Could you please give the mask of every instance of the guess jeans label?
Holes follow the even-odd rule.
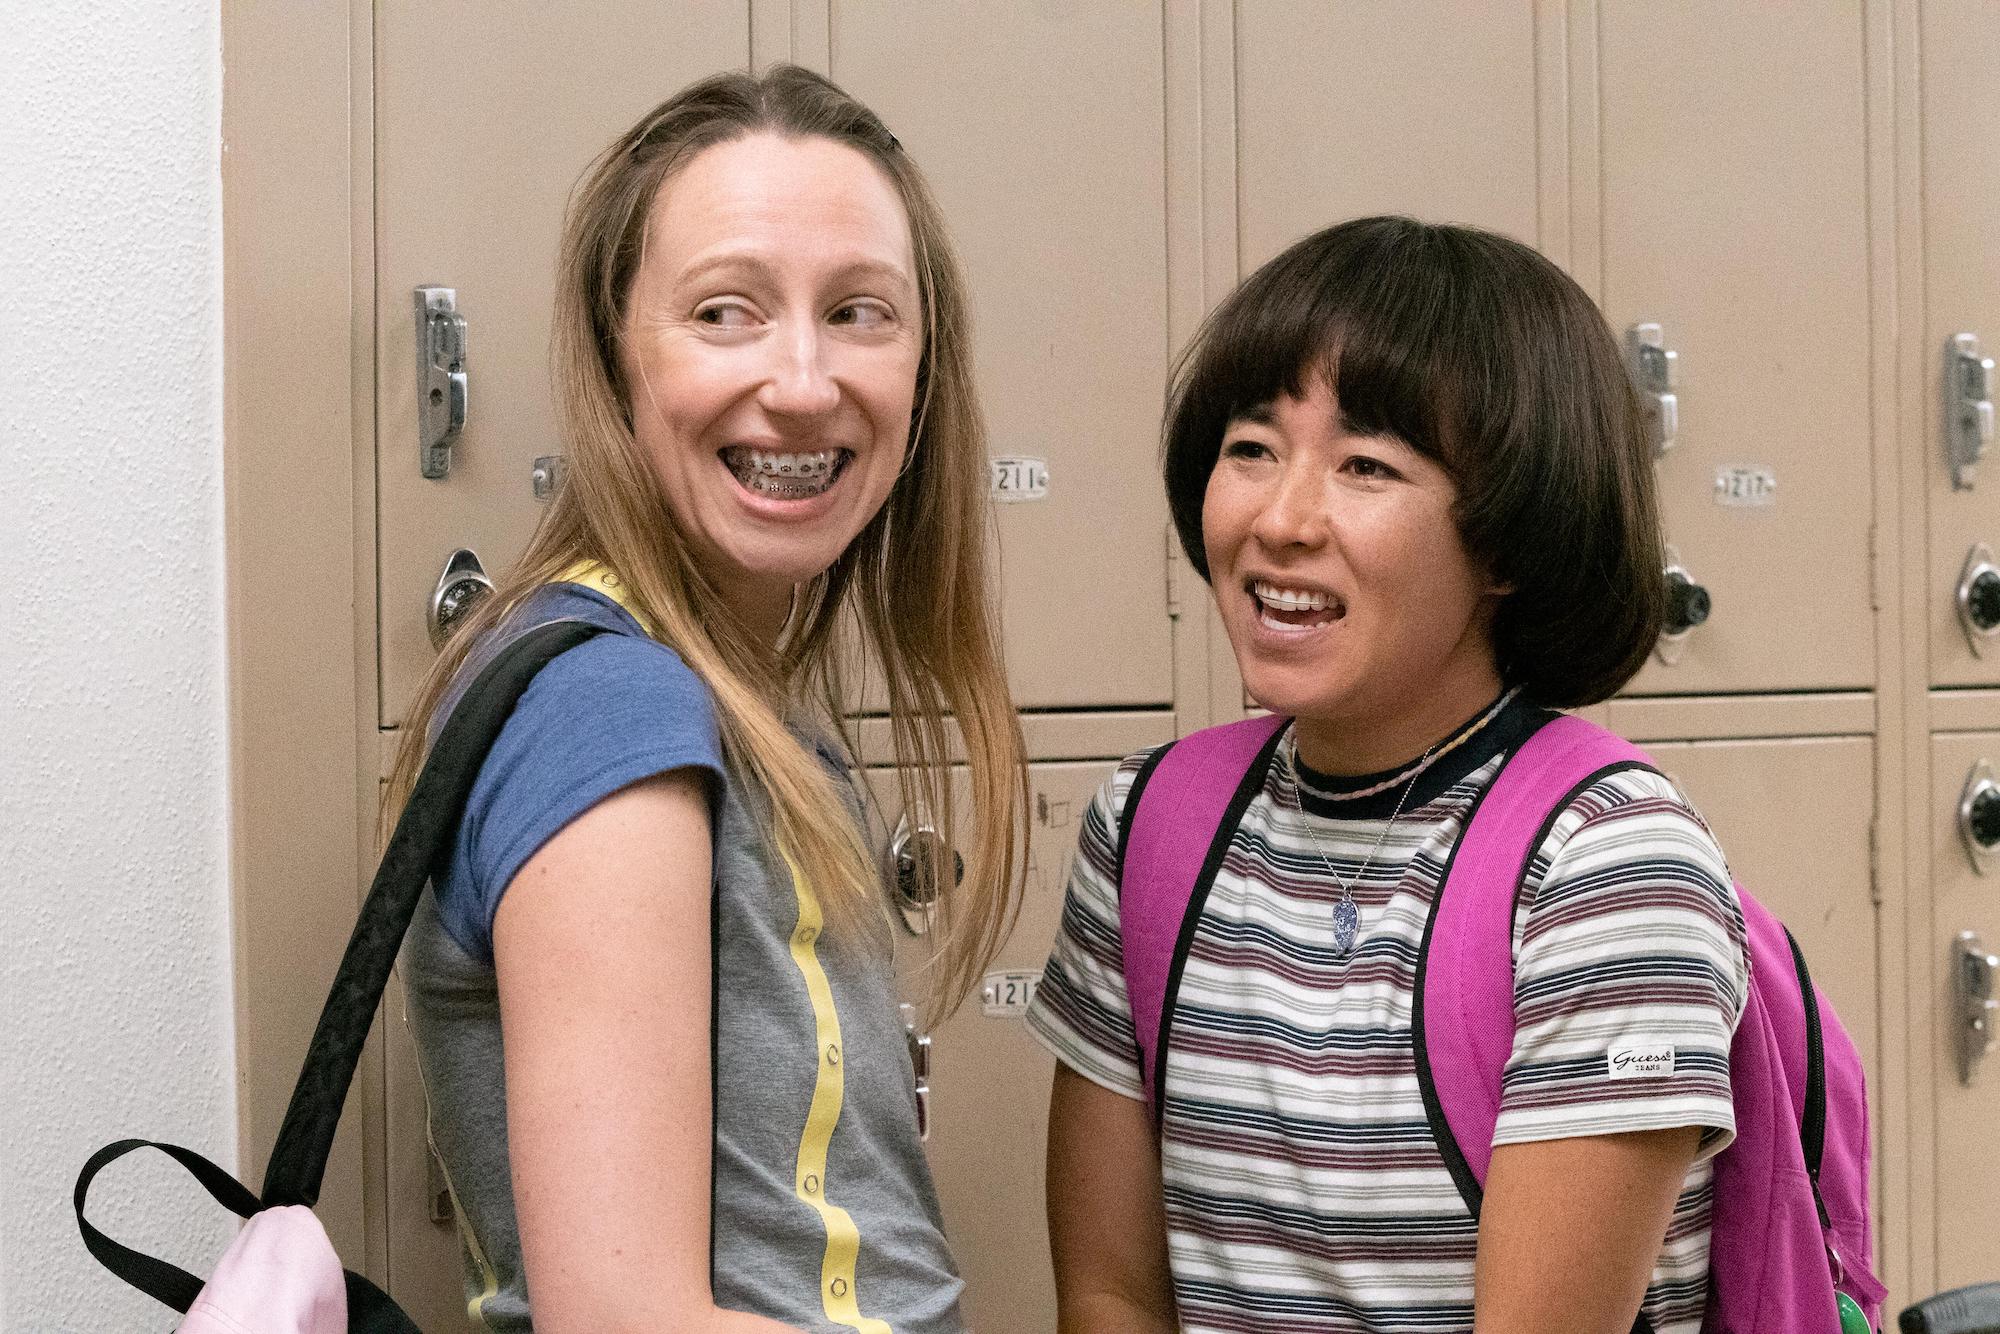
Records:
[[[1609,1077],[1613,1080],[1664,1078],[1672,1076],[1675,1068],[1675,1048],[1671,1043],[1663,1041],[1636,1041],[1611,1048],[1608,1054]]]

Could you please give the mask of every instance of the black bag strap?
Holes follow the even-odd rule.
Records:
[[[436,740],[381,861],[326,1000],[268,1164],[261,1195],[262,1205],[315,1204],[319,1195],[336,1128],[368,1034],[425,884],[448,858],[470,791],[487,753],[528,684],[550,660],[605,630],[586,621],[562,620],[535,627],[512,641],[485,666],[457,703]]]
[[[93,1179],[109,1164],[141,1148],[155,1148],[175,1159],[220,1203],[246,1219],[260,1210],[259,1200],[235,1178],[201,1154],[174,1144],[134,1138],[113,1142],[92,1155],[80,1173],[72,1199],[84,1245],[104,1267],[136,1289],[184,1314],[192,1305],[204,1285],[201,1280],[183,1269],[118,1243],[90,1223],[85,1216],[86,1197]]]

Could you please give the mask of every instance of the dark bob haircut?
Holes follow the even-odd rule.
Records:
[[[1497,609],[1492,635],[1502,678],[1544,707],[1579,707],[1611,696],[1639,670],[1662,628],[1666,596],[1650,443],[1617,343],[1590,297],[1552,263],[1526,245],[1481,230],[1380,216],[1350,221],[1310,236],[1262,266],[1214,311],[1179,362],[1169,396],[1163,468],[1170,508],[1184,551],[1205,580],[1209,574],[1201,529],[1205,490],[1230,420],[1283,396],[1303,396],[1308,375],[1327,375],[1344,418],[1359,433],[1393,435],[1442,465],[1458,489],[1453,519],[1468,555],[1508,591]]]

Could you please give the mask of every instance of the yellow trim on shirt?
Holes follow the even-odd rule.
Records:
[[[615,602],[637,621],[648,635],[656,639],[660,637],[655,627],[631,600],[618,576],[599,561],[582,561],[568,568],[558,578],[558,582],[574,583],[594,590]]]
[[[790,941],[791,956],[806,985],[814,1016],[818,1073],[795,1164],[794,1194],[819,1215],[826,1235],[820,1282],[822,1308],[829,1321],[864,1334],[894,1334],[887,1322],[859,1314],[856,1269],[860,1245],[859,1230],[850,1213],[828,1201],[826,1171],[831,1139],[844,1103],[844,1073],[841,1061],[841,1029],[831,986],[816,951],[824,926],[822,909],[789,854],[785,858],[798,906],[798,920]],[[657,639],[659,635],[630,601],[617,576],[597,561],[571,566],[559,579],[593,589],[616,602]]]
[[[807,987],[815,1019],[818,1069],[812,1100],[797,1154],[794,1189],[796,1197],[819,1214],[827,1237],[820,1283],[823,1310],[830,1321],[865,1334],[894,1334],[887,1322],[859,1314],[855,1273],[861,1237],[850,1214],[827,1200],[826,1169],[830,1140],[841,1113],[844,1097],[841,1031],[831,987],[816,952],[824,924],[820,905],[789,855],[786,859],[798,905],[798,920],[790,941],[790,953]]]

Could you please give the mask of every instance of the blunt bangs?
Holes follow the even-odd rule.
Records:
[[[1308,236],[1257,270],[1212,313],[1179,361],[1169,395],[1162,467],[1177,535],[1192,567],[1209,579],[1202,533],[1202,503],[1229,421],[1284,396],[1301,396],[1310,376],[1328,376],[1346,427],[1359,434],[1394,436],[1440,464],[1458,488],[1454,519],[1467,554],[1508,592],[1495,615],[1494,642],[1503,675],[1540,704],[1570,708],[1608,697],[1639,669],[1657,636],[1665,601],[1651,452],[1617,344],[1590,298],[1551,262],[1521,243],[1476,229],[1384,217],[1354,220]]]

